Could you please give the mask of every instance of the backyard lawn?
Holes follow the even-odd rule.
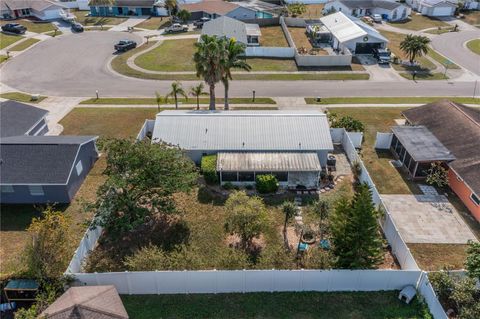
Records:
[[[422,319],[431,318],[426,305],[419,302],[417,297],[409,306],[398,300],[398,291],[386,291],[382,292],[305,292],[226,294],[153,295],[121,295],[125,307],[131,319],[164,318],[225,318],[239,319],[246,318],[267,318],[274,319],[278,318],[327,319],[354,319],[358,318],[381,319],[389,318],[402,319]]]
[[[467,43],[467,47],[473,52],[479,55],[480,55],[480,39],[476,39],[472,40]]]
[[[28,48],[38,42],[40,42],[40,40],[32,38],[30,38],[23,41],[18,44],[17,44],[11,48],[10,47],[10,51],[22,51]]]
[[[105,25],[117,25],[127,20],[129,18],[121,17],[97,17],[85,16],[90,13],[88,12],[90,11],[73,11],[73,13],[76,17],[76,21],[85,26],[91,26],[96,25],[94,26]]]
[[[299,17],[304,18],[317,19],[323,16],[322,11],[324,7],[324,4],[307,4],[306,7],[306,12],[299,16]]]
[[[464,264],[467,256],[466,251],[468,245],[454,244],[419,244],[407,243],[408,246],[418,266],[425,271],[436,271],[446,269],[452,269],[456,270],[465,268]]]
[[[150,18],[146,20],[135,26],[135,28],[140,28],[152,30],[155,30],[164,28],[170,25],[170,19],[167,17],[150,17]]]
[[[305,28],[303,27],[289,27],[288,29],[291,36],[297,48],[298,49],[303,48],[307,48],[305,49],[310,50],[313,48],[305,32]]]
[[[419,30],[430,28],[446,27],[450,25],[446,23],[446,22],[418,14],[412,13],[412,14],[409,20],[398,22],[389,22],[387,23],[395,27],[405,29],[418,31]]]
[[[23,36],[13,35],[8,34],[0,33],[0,49],[3,49],[24,38]]]
[[[261,30],[260,45],[264,47],[287,47],[289,46],[282,29],[281,26],[264,26],[266,27],[261,27]]]

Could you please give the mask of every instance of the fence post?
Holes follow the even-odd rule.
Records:
[[[127,284],[128,294],[130,295],[132,294],[131,289],[130,274],[128,271],[125,271]]]
[[[155,278],[155,285],[157,293],[158,296],[160,294],[159,289],[159,271],[157,270],[156,269],[154,274]]]

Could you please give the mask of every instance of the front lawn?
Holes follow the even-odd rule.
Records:
[[[377,132],[390,132],[390,128],[395,125],[394,119],[402,119],[401,112],[409,108],[390,107],[386,108],[378,107],[372,108],[351,107],[353,108],[328,108],[328,111],[337,113],[340,116],[344,116],[349,115],[363,122],[365,126],[364,139],[361,154],[363,160],[373,180],[381,194],[419,194],[421,193],[416,184],[407,180],[405,174],[390,164],[390,161],[394,159],[392,155],[388,150],[382,151],[378,151],[374,149]]]
[[[434,72],[436,73],[424,72],[418,72],[416,76],[415,80],[446,80],[449,78],[444,73]],[[413,74],[411,73],[400,73],[401,76],[409,80],[413,80]]]
[[[166,17],[151,17],[146,20],[135,26],[135,28],[140,28],[144,29],[155,30],[162,29],[169,26],[170,24],[170,18]]]
[[[404,319],[424,319],[431,318],[427,306],[415,298],[409,306],[397,299],[399,291],[385,291],[377,292],[300,292],[228,294],[196,294],[174,295],[121,295],[125,307],[131,319],[164,318],[220,318],[224,319],[261,318],[267,318],[274,319],[278,318],[329,319],[352,319],[356,318],[383,319],[387,318]]]
[[[464,18],[463,18],[465,22],[475,26],[480,26],[480,11],[473,10],[469,10],[471,11],[463,12],[462,13],[464,16]]]
[[[42,101],[46,98],[45,96],[41,96],[36,100],[32,100],[32,96],[31,95],[19,92],[7,92],[9,93],[4,93],[0,94],[0,97],[6,99],[13,100],[21,102],[36,104]]]
[[[293,72],[298,71],[297,64],[296,66],[295,60],[291,59],[259,58],[247,58],[247,63],[252,67],[252,71],[286,71]]]
[[[387,23],[395,27],[404,29],[413,30],[417,31],[429,28],[447,27],[450,26],[446,22],[418,14],[412,13],[410,19],[404,21],[396,22],[389,22]]]
[[[181,40],[164,40],[159,46],[152,50],[139,56],[135,60],[135,64],[142,68],[147,70],[168,72],[183,71],[195,71],[195,67],[193,57],[195,50],[194,44],[198,41],[195,39],[185,39]]]
[[[72,11],[76,18],[76,21],[85,26],[89,26],[112,25],[117,25],[127,20],[129,18],[123,17],[97,17],[87,16],[88,13],[89,15],[89,11]]]
[[[5,48],[20,40],[24,38],[23,36],[0,33],[0,50]]]
[[[467,43],[467,47],[473,52],[479,55],[480,55],[480,39],[476,39],[472,40]]]
[[[23,20],[16,20],[15,22],[20,24],[26,27],[28,31],[36,33],[42,33],[51,31],[55,30],[55,26],[51,23],[47,22],[35,22],[25,19],[21,19]]]
[[[10,51],[22,51],[39,42],[40,42],[40,40],[33,38],[29,38],[24,41],[20,42],[22,43],[17,44],[10,49]]]
[[[80,104],[113,105],[157,105],[155,98],[103,98],[95,99],[97,98],[92,98],[87,100],[82,101]],[[270,98],[256,98],[254,102],[251,98],[229,98],[229,104],[276,104],[276,102]],[[197,99],[191,96],[187,102],[183,97],[179,99],[179,103],[184,103],[195,104]],[[203,97],[199,99],[201,104],[205,104],[209,103],[209,97]],[[225,99],[221,98],[216,98],[216,103],[223,103]],[[173,99],[169,98],[169,103],[173,103]]]
[[[260,44],[263,47],[287,47],[289,46],[284,33],[281,27],[282,26],[265,26],[260,28],[261,29]]]

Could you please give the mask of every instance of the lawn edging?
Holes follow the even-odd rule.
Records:
[[[465,104],[471,104],[480,105],[480,98],[462,97],[332,97],[320,98],[320,101],[317,101],[317,98],[311,97],[307,97],[304,101],[308,104],[326,105],[339,104],[383,104],[381,105],[390,104],[421,104],[430,103],[439,100],[447,99],[454,102]]]
[[[44,96],[40,96],[39,95],[37,99],[32,99],[32,95],[20,92],[8,92],[0,94],[0,98],[17,101],[19,102],[30,103],[36,104],[41,102],[42,101],[48,97]]]
[[[81,105],[152,105],[157,106],[156,98],[101,98],[97,99],[95,98],[91,98],[78,103]],[[252,98],[229,98],[229,103],[232,104],[272,104],[272,105],[277,103],[271,98],[259,97],[254,100],[253,102]],[[195,97],[187,100],[184,98],[179,98],[179,103],[186,104],[187,102],[191,104],[195,104],[196,102]],[[209,98],[199,98],[200,104],[209,104]],[[224,103],[224,98],[216,98],[216,103]]]

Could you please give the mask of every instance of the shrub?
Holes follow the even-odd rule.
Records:
[[[267,175],[257,175],[256,178],[256,188],[259,193],[272,193],[277,191],[278,190],[279,184],[277,179],[274,175],[270,174],[265,174]]]
[[[216,168],[217,156],[215,155],[206,155],[208,156],[203,156],[201,162],[201,172],[203,175],[207,184],[216,184],[219,182],[218,177],[216,173]]]
[[[222,187],[226,190],[231,190],[235,188],[235,187],[231,182],[228,182],[224,183]]]

